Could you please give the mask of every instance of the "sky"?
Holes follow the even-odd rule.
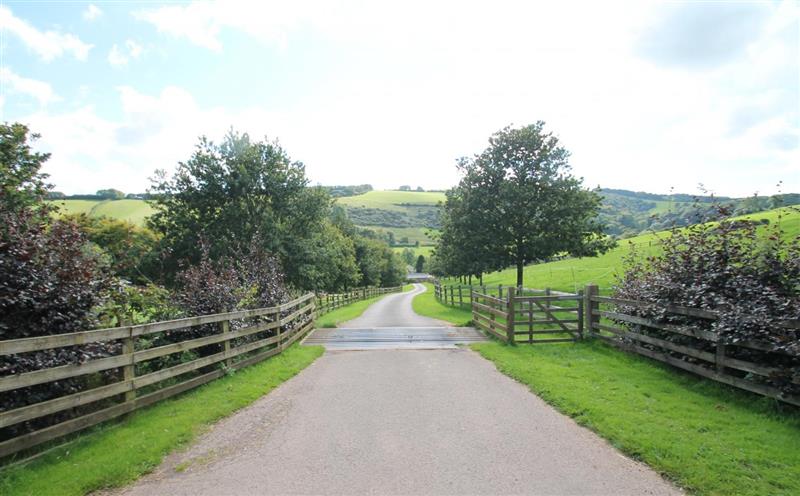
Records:
[[[573,171],[586,185],[654,192],[698,193],[700,186],[725,197],[800,191],[800,3],[796,1],[752,2],[587,2],[569,1],[239,2],[230,0],[221,2],[76,2],[0,1],[0,121],[22,122],[41,135],[34,148],[53,154],[44,168],[56,190],[74,195],[112,187],[127,192],[145,192],[156,169],[172,170],[178,162],[189,160],[200,135],[219,141],[231,128],[257,139],[279,140],[294,160],[303,161],[312,184],[370,184],[381,190],[407,185],[440,190],[457,184],[456,158],[480,153],[492,133],[508,125],[521,126],[542,120],[570,152]]]

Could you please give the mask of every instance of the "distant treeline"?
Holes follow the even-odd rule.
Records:
[[[129,193],[127,194],[119,190],[113,189],[102,189],[104,190],[99,190],[94,194],[83,194],[67,195],[62,192],[56,191],[51,191],[47,193],[47,198],[52,200],[56,199],[85,200],[108,200],[131,199],[150,199],[150,195],[147,193]]]
[[[746,215],[783,206],[800,204],[800,194],[794,193],[765,196],[753,196],[745,198],[739,198],[677,194],[663,195],[614,189],[600,189],[603,200],[599,216],[604,225],[606,233],[618,237],[630,237],[649,230],[664,230],[676,226],[686,226],[705,221],[712,216],[719,216],[720,208],[730,216]]]
[[[359,185],[331,186],[320,186],[329,193],[331,197],[337,198],[342,197],[357,196],[373,190],[372,184],[363,184]]]

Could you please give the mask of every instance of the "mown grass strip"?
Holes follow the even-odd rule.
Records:
[[[501,372],[529,386],[532,391],[559,410],[607,439],[616,447],[634,458],[639,459],[691,491],[708,495],[729,495],[800,494],[800,413],[797,409],[688,374],[641,357],[624,353],[597,342],[588,341],[575,344],[530,345],[508,346],[494,342],[474,344],[472,348],[494,363]]]
[[[96,490],[125,485],[157,467],[167,454],[187,444],[214,422],[253,402],[302,370],[322,354],[323,348],[294,345],[277,356],[219,379],[174,399],[167,400],[131,415],[122,421],[98,427],[65,446],[56,449],[26,464],[13,466],[0,471],[0,495],[82,495]]]
[[[469,326],[472,320],[472,314],[470,309],[455,307],[443,304],[436,300],[433,285],[429,283],[425,283],[426,291],[415,296],[412,302],[412,307],[415,312],[420,315],[446,321],[459,326]]]

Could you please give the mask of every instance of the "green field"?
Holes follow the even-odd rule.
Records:
[[[365,226],[358,226],[364,228],[379,232],[386,232],[390,231],[394,233],[395,239],[398,243],[404,236],[408,238],[409,243],[414,243],[418,240],[421,245],[428,245],[430,248],[436,242],[426,233],[430,231],[436,232],[436,230],[432,230],[424,227],[401,227],[397,228],[393,227],[384,227],[367,225]]]
[[[523,286],[531,288],[549,288],[561,291],[575,292],[590,284],[596,284],[602,289],[609,290],[615,281],[615,276],[622,273],[623,261],[633,245],[641,254],[655,254],[658,250],[659,240],[668,235],[667,231],[653,234],[646,234],[620,241],[616,248],[600,256],[577,259],[568,259],[552,262],[527,266],[524,271]],[[753,220],[768,219],[772,226],[779,222],[787,238],[800,236],[800,212],[787,207],[740,217]],[[516,268],[510,268],[502,271],[486,274],[483,279],[484,284],[491,285],[497,284],[512,285],[516,284]]]
[[[411,250],[414,254],[415,258],[422,254],[427,260],[431,255],[432,251],[434,250],[434,246],[427,246],[413,247],[415,246],[408,247],[400,246],[396,246],[392,248],[396,253],[400,254],[406,249]]]
[[[424,205],[429,205],[433,206],[440,202],[445,202],[445,194],[438,192],[417,192],[395,191],[371,191],[361,195],[337,198],[337,203],[351,207],[375,208],[385,210],[405,211],[406,207],[401,204]]]
[[[67,214],[80,213],[84,213],[90,216],[95,217],[105,216],[128,221],[138,225],[143,225],[146,217],[152,214],[154,210],[148,203],[143,200],[132,199],[112,200],[81,200],[68,199],[64,200],[56,200],[51,202],[59,207],[60,212]]]

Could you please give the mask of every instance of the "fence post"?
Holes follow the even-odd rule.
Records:
[[[498,297],[499,299],[503,299],[503,295],[502,284],[498,284]]]
[[[583,301],[583,297],[585,291],[581,290],[577,292],[578,296],[576,301],[577,305],[577,324],[579,339],[583,340],[584,336],[584,322]]]
[[[462,287],[463,286],[459,285],[459,307],[463,307],[463,300]]]
[[[715,363],[715,368],[717,372],[724,373],[725,371],[725,357],[726,345],[718,340],[716,344]]]
[[[597,296],[599,292],[597,285],[587,285],[585,288],[583,301],[584,331],[590,335],[593,335],[597,333],[594,324],[599,323],[600,316],[594,315],[594,311],[599,309],[599,303],[592,301],[592,297]]]
[[[129,328],[128,333],[128,337],[124,338],[122,344],[122,354],[130,354],[130,364],[123,366],[123,381],[133,381],[135,377],[135,368],[134,355],[135,349],[134,338],[132,334],[132,328]],[[132,389],[125,392],[124,399],[125,403],[135,401],[137,394],[135,389]],[[117,324],[121,324],[120,320]]]
[[[225,320],[220,322],[220,326],[222,334],[225,335],[230,333],[230,320]],[[230,353],[230,340],[228,337],[223,343],[223,349],[226,355]],[[225,366],[229,369],[232,365],[232,358],[225,359]]]
[[[508,297],[507,310],[507,339],[508,343],[515,344],[515,315],[516,311],[515,298],[515,287],[509,287],[507,293]]]
[[[281,328],[283,324],[282,314],[279,309],[275,316],[279,325],[276,327],[277,345],[278,349],[281,350],[283,349],[282,336]]]
[[[474,316],[475,311],[473,303],[474,303],[474,291],[471,285],[470,288],[470,309],[473,314],[473,321],[474,327],[477,327],[477,322],[474,321],[476,320]]]

